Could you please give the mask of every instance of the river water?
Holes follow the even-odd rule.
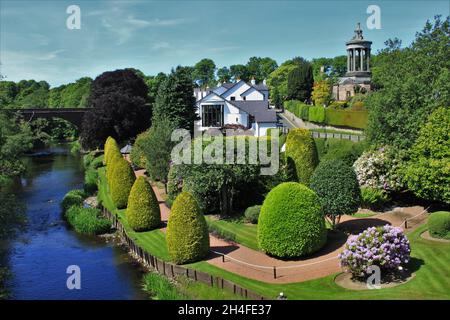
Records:
[[[13,275],[10,288],[12,299],[147,299],[141,288],[142,273],[124,250],[111,243],[97,237],[85,236],[76,233],[69,228],[62,218],[59,204],[65,193],[72,189],[82,187],[84,176],[81,157],[71,155],[66,146],[60,145],[26,158],[27,172],[15,188],[18,199],[26,205],[27,225],[24,231],[11,243],[8,264]],[[66,272],[70,265],[79,266],[81,273],[81,289],[68,290],[66,282],[69,276]]]

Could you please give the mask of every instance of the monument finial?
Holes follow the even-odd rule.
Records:
[[[363,40],[362,31],[359,21],[357,24],[357,27],[355,31],[355,34],[353,38],[355,40]]]

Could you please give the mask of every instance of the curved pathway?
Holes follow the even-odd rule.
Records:
[[[343,249],[347,237],[344,233],[331,231],[328,236],[329,240],[326,246],[318,253],[302,259],[290,260],[283,260],[271,257],[260,251],[254,250],[237,243],[231,243],[218,238],[210,234],[210,240],[211,254],[205,259],[208,263],[230,272],[235,273],[244,277],[269,283],[285,283],[300,282],[320,278],[342,271],[337,256]],[[368,218],[356,218],[349,216],[343,216],[340,225],[347,231],[353,234],[358,233],[369,226],[391,224],[395,226],[400,226],[404,219],[413,217],[424,211],[424,207],[414,207],[400,208]],[[154,186],[152,186],[159,202],[163,222],[167,222],[170,212],[164,200],[164,190]],[[416,226],[420,225],[426,215],[426,213],[414,219],[422,219]],[[144,169],[136,172],[137,176],[144,175]],[[274,267],[276,267],[276,278],[274,278]],[[160,229],[165,233],[165,227]],[[224,261],[222,255],[226,255]]]

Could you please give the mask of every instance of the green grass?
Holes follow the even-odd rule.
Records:
[[[282,291],[287,295],[288,299],[354,299],[358,300],[367,299],[450,299],[450,244],[430,241],[420,238],[420,234],[427,228],[423,226],[408,234],[412,249],[412,260],[411,264],[416,266],[416,277],[407,283],[394,288],[375,290],[355,291],[344,289],[335,284],[334,278],[337,274],[314,280],[299,283],[283,284],[270,284],[242,277],[202,261],[187,265],[191,268],[224,278],[269,298],[274,298]],[[160,230],[148,232],[151,235],[141,236],[146,233],[133,234],[142,246],[152,254],[164,260],[168,260],[168,256],[165,241],[165,236]],[[100,177],[99,196],[110,211],[116,212],[110,198],[106,195],[104,169],[100,169]]]
[[[233,235],[232,240],[243,245],[255,250],[259,250],[257,242],[257,225],[247,224],[241,221],[235,220],[216,220],[209,217],[205,215],[208,225],[214,226],[214,228],[225,233],[223,234],[229,234]]]
[[[359,218],[368,218],[373,216],[377,214],[373,212],[366,212],[364,213],[356,213],[352,215],[352,217]]]
[[[420,238],[420,233],[426,229],[426,226],[422,226],[407,236],[411,242],[413,260],[410,264],[419,265],[416,272],[416,277],[407,283],[394,288],[389,288],[377,290],[354,291],[341,288],[335,284],[334,278],[337,274],[328,276],[323,278],[300,283],[282,284],[268,284],[258,281],[241,277],[241,276],[231,273],[208,264],[200,263],[190,265],[197,269],[214,275],[223,277],[258,293],[268,297],[275,297],[281,291],[285,293],[289,299],[355,299],[359,300],[366,299],[450,299],[450,270],[449,266],[450,258],[450,244],[442,243],[437,243]]]

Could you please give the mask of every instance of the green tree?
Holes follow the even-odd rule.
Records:
[[[157,228],[161,223],[161,215],[158,201],[154,192],[151,186],[142,175],[136,179],[136,180],[132,186],[128,200],[128,206],[126,210],[126,218],[131,228],[135,231],[145,231]]]
[[[421,129],[418,137],[414,144],[408,153],[410,158],[402,171],[409,190],[413,191],[419,197],[431,200],[443,202],[449,204],[450,202],[450,107],[442,107],[435,110]]]
[[[250,77],[249,71],[248,70],[246,66],[241,64],[237,64],[235,65],[231,65],[230,68],[230,74],[233,80],[236,81],[239,79],[245,81],[249,81]]]
[[[35,137],[28,123],[17,119],[13,114],[9,114],[4,112],[0,112],[0,186],[11,177],[17,176],[24,172],[25,168],[20,158],[23,154],[25,152],[29,150],[33,147]]]
[[[280,67],[271,72],[267,78],[267,83],[271,91],[276,87],[283,102],[287,98],[288,94],[287,93],[288,75],[292,70],[301,65],[303,59],[298,57],[283,62]]]
[[[201,213],[195,198],[187,192],[182,192],[175,200],[173,204],[171,213],[168,221],[166,238],[167,242],[167,247],[172,261],[179,264],[198,261],[207,255],[209,251],[209,238],[208,229],[205,218]]]
[[[201,87],[208,87],[206,86],[213,87],[215,84],[215,74],[216,66],[213,60],[205,58],[196,63],[193,70],[193,77],[194,81],[198,83]]]
[[[270,73],[274,71],[278,66],[275,60],[268,57],[263,58],[259,57],[251,57],[246,65],[247,70],[250,77],[254,77],[257,83],[261,82],[268,77]]]
[[[298,100],[304,102],[310,99],[314,81],[313,76],[312,68],[309,62],[303,61],[300,66],[290,71],[288,75],[287,90],[287,98],[293,100]]]
[[[148,134],[142,144],[142,148],[145,159],[145,163],[147,171],[151,179],[163,182],[167,194],[167,178],[170,167],[171,153],[174,144],[171,140],[171,136],[173,129],[171,124],[168,119],[163,119],[160,121],[155,123],[149,130]]]
[[[328,106],[330,102],[332,97],[331,94],[331,88],[329,83],[328,80],[324,80],[317,82],[314,84],[311,98],[316,106]]]
[[[450,106],[450,48],[449,44],[450,30],[450,21],[448,17],[443,21],[438,15],[433,22],[428,21],[422,31],[417,33],[415,39],[410,46],[403,48],[399,47],[401,43],[397,38],[386,42],[387,48],[378,53],[376,66],[372,67],[374,85],[377,90],[368,96],[365,103],[369,112],[367,135],[371,143],[379,145],[387,144],[396,146],[402,149],[407,149],[413,144],[417,137],[421,126],[432,112],[440,106]]]
[[[229,68],[225,66],[226,67],[219,68],[217,71],[217,76],[219,81],[223,83],[227,83],[230,82],[231,78],[231,73]]]
[[[325,214],[331,222],[332,228],[335,228],[336,223],[339,223],[341,215],[346,214],[352,214],[357,211],[361,201],[361,193],[356,174],[350,166],[341,160],[331,160],[320,163],[312,175],[310,187],[318,196],[322,205]]]
[[[161,84],[153,110],[153,122],[155,123],[162,122],[164,118],[170,122],[172,127],[177,129],[182,128],[187,129],[193,132],[194,125],[194,121],[199,120],[196,111],[195,98],[193,95],[193,85],[190,76],[185,69],[181,67],[177,67],[177,69],[173,70],[166,80]]]

